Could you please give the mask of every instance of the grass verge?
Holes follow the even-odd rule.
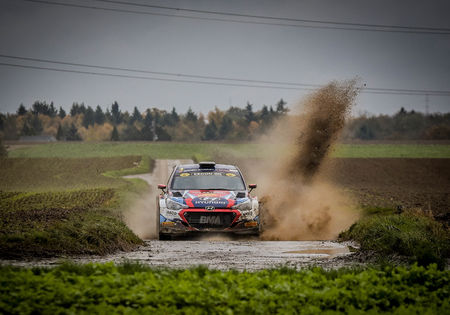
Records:
[[[299,271],[285,268],[254,272],[218,271],[199,268],[184,270],[151,269],[140,265],[130,264],[119,266],[108,263],[81,265],[68,264],[49,269],[37,268],[30,269],[9,267],[0,267],[0,312],[28,314],[33,313],[103,313],[138,314],[145,313],[168,314],[314,314],[321,312],[329,313],[358,314],[366,313],[375,314],[383,313],[398,314],[444,314],[450,312],[449,291],[449,271],[439,271],[436,266],[422,267],[386,267],[379,269],[325,271],[319,268]]]
[[[377,253],[382,257],[386,257],[390,255],[400,255],[409,257],[411,261],[416,261],[421,265],[427,265],[435,262],[441,268],[445,268],[447,260],[450,256],[450,235],[449,230],[440,223],[435,221],[431,216],[427,216],[420,212],[407,212],[402,214],[372,215],[364,218],[354,224],[346,231],[339,235],[341,240],[354,240],[359,242],[362,251],[373,251]]]

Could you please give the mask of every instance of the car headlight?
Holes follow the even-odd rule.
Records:
[[[188,206],[177,202],[172,200],[168,198],[166,200],[166,207],[169,209],[176,210],[180,210],[186,208],[188,208]]]
[[[233,209],[242,210],[252,210],[252,203],[251,199],[248,199],[248,200],[244,202],[239,204],[232,207]]]

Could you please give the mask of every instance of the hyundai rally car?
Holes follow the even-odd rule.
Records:
[[[237,167],[230,165],[216,164],[212,162],[201,162],[197,164],[177,165],[168,179],[168,185],[157,185],[163,191],[159,196],[157,202],[159,217],[159,239],[168,239],[173,236],[204,232],[231,232],[237,234],[259,234],[260,227],[259,214],[259,204],[257,198],[250,195],[251,191],[256,187],[255,183],[247,188],[241,172]]]

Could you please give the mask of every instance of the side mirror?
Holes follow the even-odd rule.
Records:
[[[157,188],[158,186],[158,189],[160,189],[164,192],[166,191],[164,190],[168,187],[166,185],[162,184],[158,184]]]
[[[248,191],[250,192],[254,189],[258,188],[257,187],[257,184],[249,184],[248,186],[250,190]]]

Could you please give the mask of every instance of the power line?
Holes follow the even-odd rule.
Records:
[[[107,70],[114,70],[141,73],[171,76],[192,78],[203,79],[208,79],[229,81],[248,82],[264,84],[291,85],[297,86],[312,87],[319,87],[322,85],[314,84],[295,83],[289,82],[271,81],[257,80],[237,78],[225,77],[210,76],[167,72],[156,71],[136,69],[119,67],[107,66],[102,66],[89,64],[77,63],[36,58],[24,57],[9,55],[0,54],[0,57],[20,60],[41,62],[73,66],[77,66]]]
[[[173,79],[163,78],[158,78],[152,77],[131,75],[121,74],[105,73],[90,71],[76,70],[62,69],[49,67],[45,67],[26,65],[7,63],[0,62],[0,66],[18,67],[19,68],[32,69],[54,71],[59,72],[74,73],[91,75],[102,76],[115,77],[148,80],[163,81],[183,83],[189,83],[209,85],[229,86],[240,87],[263,88],[275,89],[294,90],[314,90],[309,88],[295,87],[281,87],[266,85],[235,84],[231,83],[216,82],[212,82],[192,80]]]
[[[101,7],[97,6],[55,2],[56,1],[40,0],[22,0],[22,1],[40,4],[55,5],[59,6],[80,8],[114,12],[118,12],[134,14],[158,16],[173,17],[197,20],[227,22],[247,24],[272,25],[275,26],[292,27],[316,29],[344,30],[353,31],[379,32],[396,33],[430,34],[439,35],[450,35],[450,29],[442,28],[411,27],[407,26],[386,26],[374,24],[366,24],[367,25],[355,23],[335,22],[331,22],[315,20],[302,20],[298,19],[299,22],[303,21],[303,23],[323,23],[324,25],[312,25],[296,24],[269,22],[230,19],[210,17],[204,17],[187,15],[163,13],[114,8]],[[179,8],[165,7],[178,11],[188,11],[191,9],[183,9]],[[139,4],[125,3],[129,5],[147,6],[143,4]],[[262,17],[247,15],[248,17],[258,18],[262,19]],[[228,15],[237,16],[238,14],[229,13]],[[276,19],[275,17],[266,17],[266,19],[271,18]],[[337,25],[349,25],[348,27]],[[336,24],[334,25],[326,25],[324,24]],[[93,0],[97,2],[102,0]],[[371,25],[372,28],[367,28]],[[390,29],[381,29],[386,28],[392,28]]]
[[[278,89],[302,89],[311,90],[324,86],[319,84],[305,83],[274,81],[248,79],[217,76],[210,76],[191,74],[166,72],[119,67],[87,64],[37,58],[25,57],[4,54],[0,54],[0,57],[5,58],[28,61],[48,63],[62,65],[91,68],[105,70],[123,71],[130,72],[169,76],[189,78],[192,79],[203,79],[255,83],[264,85],[234,84],[228,84],[224,82],[218,82],[198,81],[149,77],[133,76],[114,74],[110,76],[119,76],[132,78],[145,79],[190,83],[222,85],[251,87],[266,87]],[[450,96],[450,91],[446,90],[403,89],[364,87],[361,91],[362,93],[381,94],[393,94],[416,95],[433,95]],[[95,74],[92,72],[82,71],[76,73]],[[287,85],[298,87],[282,87]],[[106,73],[96,73],[101,74],[110,75]],[[67,70],[69,73],[71,70]]]
[[[295,22],[309,23],[326,24],[346,26],[369,27],[380,28],[384,28],[405,29],[419,31],[427,31],[450,32],[450,28],[442,28],[422,27],[408,26],[377,24],[358,23],[342,22],[318,20],[306,19],[300,19],[292,18],[245,14],[228,12],[204,10],[181,8],[146,4],[112,0],[90,0],[92,1],[117,4],[159,9],[181,11],[196,13],[208,14],[224,16],[228,16],[253,18],[273,20]]]

